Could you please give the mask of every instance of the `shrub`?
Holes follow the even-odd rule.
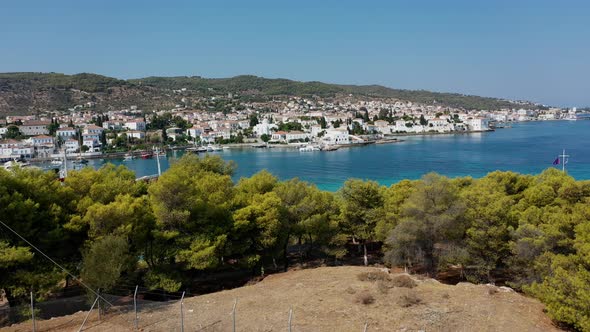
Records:
[[[364,272],[357,275],[358,279],[361,281],[371,281],[386,280],[390,280],[389,274],[386,273],[382,271],[372,271],[370,272]]]
[[[392,282],[393,286],[398,287],[409,288],[413,288],[417,286],[417,283],[410,276],[406,275],[399,275],[392,278]]]
[[[403,295],[399,298],[398,303],[400,306],[405,308],[409,307],[423,303],[422,299],[420,299],[414,292],[410,292],[408,293]]]
[[[366,305],[374,303],[375,301],[374,297],[368,292],[367,291],[363,291],[365,292],[358,293],[355,298],[355,301],[358,303],[364,304]]]

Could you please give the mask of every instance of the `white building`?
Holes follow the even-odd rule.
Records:
[[[285,136],[286,141],[289,142],[295,140],[303,140],[311,138],[309,133],[307,133],[299,131],[289,131],[291,132],[287,132]]]
[[[66,128],[61,128],[56,131],[56,137],[66,140],[71,137],[74,137],[76,134],[76,129],[69,127],[64,127]]]
[[[125,121],[124,128],[125,128],[129,130],[133,130],[144,131],[146,130],[146,124],[144,120],[142,119],[134,119],[134,120],[126,122]]]
[[[45,135],[41,135],[33,137],[30,140],[32,144],[32,145],[37,147],[42,146],[52,147],[54,146],[54,142],[53,137]]]
[[[19,126],[19,129],[22,134],[27,136],[48,135],[49,131],[48,126],[52,123],[48,121],[28,121],[23,123],[23,125]]]
[[[69,139],[64,142],[64,146],[66,151],[66,153],[73,153],[78,151],[79,149],[79,144],[78,140],[74,139]]]
[[[128,138],[134,138],[140,140],[144,140],[146,136],[144,131],[138,131],[130,130],[132,131],[127,131],[126,134]]]
[[[97,135],[100,137],[104,131],[104,128],[94,125],[87,125],[83,130],[83,134],[88,135]]]
[[[265,134],[267,135],[271,135],[272,133],[272,129],[276,129],[278,127],[274,124],[270,124],[266,118],[261,121],[263,122],[256,125],[255,124],[253,131],[256,135],[260,136]]]
[[[467,125],[469,130],[474,131],[485,131],[490,130],[489,125],[489,121],[487,118],[475,117],[477,118],[468,119],[464,121],[466,125]]]
[[[348,132],[346,128],[334,128],[330,129],[326,129],[326,133],[323,138],[322,141],[327,144],[341,145],[342,144],[350,144],[350,138]]]

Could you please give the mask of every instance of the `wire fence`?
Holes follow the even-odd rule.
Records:
[[[172,293],[139,287],[132,288],[117,286],[107,293],[97,290],[99,296],[86,293],[83,288],[68,289],[60,294],[60,298],[37,302],[31,297],[31,302],[10,307],[6,304],[0,307],[0,327],[11,327],[10,331],[60,331],[64,330],[73,331],[93,329],[102,330],[113,327],[117,330],[130,330],[147,328],[155,324],[158,319],[154,313],[166,312],[173,306],[177,306],[180,314],[180,304],[182,293]],[[57,320],[53,318],[64,317],[66,318]],[[103,325],[103,327],[96,329],[99,325]]]
[[[236,298],[226,302],[203,306],[194,302],[184,303],[188,293],[169,293],[137,287],[133,290],[123,287],[126,294],[119,294],[104,293],[97,290],[98,296],[85,294],[35,303],[24,304],[16,307],[0,309],[0,327],[8,327],[8,331],[21,332],[29,331],[38,332],[61,331],[228,331],[233,332],[251,330],[251,327],[241,326],[240,315],[240,300]],[[265,326],[273,331],[319,330],[330,330],[330,326],[324,326],[320,323],[315,326],[298,324],[296,310],[292,307],[287,307],[283,318],[270,322],[266,321]],[[358,331],[368,331],[368,323],[358,326]],[[243,308],[248,305],[244,298]]]

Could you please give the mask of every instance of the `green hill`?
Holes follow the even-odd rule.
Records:
[[[180,103],[181,98],[196,99],[201,96],[230,93],[237,93],[244,96],[250,95],[259,97],[285,95],[294,96],[313,96],[328,97],[349,94],[379,98],[393,98],[417,103],[432,104],[468,109],[499,109],[503,108],[538,107],[531,103],[517,103],[495,98],[472,96],[453,93],[444,93],[419,90],[408,90],[394,89],[377,85],[341,85],[318,82],[302,82],[285,79],[271,79],[248,75],[237,76],[230,78],[204,78],[196,76],[164,77],[149,77],[137,79],[123,80],[95,74],[85,73],[70,75],[55,73],[0,73],[0,114],[28,114],[37,112],[66,109],[76,105],[93,102],[98,110],[120,109],[132,105],[147,109],[160,109],[173,107]],[[183,88],[188,90],[182,94],[175,94],[170,90],[179,90]]]

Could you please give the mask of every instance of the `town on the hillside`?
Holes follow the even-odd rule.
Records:
[[[62,154],[91,157],[151,150],[153,146],[182,147],[229,144],[235,146],[241,145],[262,147],[283,144],[287,146],[310,145],[321,147],[336,147],[392,140],[399,135],[489,131],[516,121],[557,120],[574,120],[582,116],[576,109],[548,108],[530,109],[466,110],[436,105],[425,105],[393,99],[373,98],[348,95],[340,98],[300,97],[275,97],[268,101],[235,103],[236,96],[230,94],[222,96],[207,97],[205,101],[234,100],[234,105],[231,110],[200,109],[179,105],[169,110],[142,110],[135,106],[106,112],[96,111],[94,102],[74,106],[66,111],[40,112],[36,115],[20,116],[8,116],[0,121],[0,161],[7,161],[19,159],[42,160],[50,159]]]

